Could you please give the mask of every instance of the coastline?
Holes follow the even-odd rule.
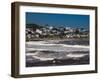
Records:
[[[75,40],[73,39],[80,40],[89,40],[89,38],[48,38],[50,39],[46,38],[36,38],[32,39],[28,41],[25,42],[34,41],[53,41],[51,40],[56,41],[54,40],[58,41],[62,41],[69,40]]]

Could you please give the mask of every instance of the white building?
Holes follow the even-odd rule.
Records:
[[[36,29],[36,31],[37,33],[42,34],[42,31],[38,29]]]

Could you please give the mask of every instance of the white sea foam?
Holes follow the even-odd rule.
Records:
[[[37,42],[36,41],[34,42],[27,42],[26,45],[26,51],[35,51],[33,50],[42,51],[58,51],[56,52],[60,51],[64,51],[68,52],[73,51],[89,51],[89,46],[77,45],[73,45],[59,44],[45,44],[45,41],[41,41]]]
[[[59,44],[65,47],[72,47],[75,48],[73,47],[78,48],[89,48],[89,46],[79,45],[71,45]]]
[[[29,41],[31,42],[26,42],[26,44],[31,45],[38,44],[36,45],[44,44],[47,42],[45,41]]]
[[[62,54],[62,58],[61,56],[58,56],[61,54],[57,53],[59,54],[57,55],[53,54],[53,56],[50,56],[50,54],[45,54],[45,56],[42,52],[42,54],[38,54],[38,51],[37,54],[34,54],[30,53],[29,55],[29,53],[25,56],[30,56],[36,59],[38,59],[42,61],[50,60],[59,59],[65,59],[69,58],[74,59],[78,59],[86,56],[87,55],[89,54],[83,54],[85,53],[81,54],[71,54],[73,53],[67,54]]]
[[[33,47],[27,47],[26,50],[28,51],[32,50],[30,51],[35,50],[44,51],[42,50],[46,51],[50,50],[53,51],[57,51],[55,50],[60,51],[66,51],[73,50],[71,51],[75,50],[76,51],[77,50],[82,51],[80,50],[85,50],[85,51],[89,50],[89,46],[85,46],[73,45],[74,46],[70,45],[66,45],[62,44],[63,45],[59,44],[61,45],[57,44],[59,45],[51,45],[53,46],[49,45],[48,46],[46,45],[40,45],[42,46],[38,45],[34,45]]]
[[[62,51],[60,52],[64,51],[68,52],[79,51],[89,51],[89,49],[81,48],[69,48],[65,47],[67,48],[60,48],[62,49],[58,48],[54,48],[48,49],[50,48],[45,49],[35,48],[28,48],[25,50],[30,51],[35,51],[33,50],[40,51],[54,51],[58,52]]]
[[[67,55],[66,56],[66,57],[71,58],[80,58],[85,56],[89,54],[69,54]]]
[[[50,43],[49,45],[46,41],[35,41],[33,42],[26,42],[26,52],[27,52],[26,56],[30,56],[34,58],[32,59],[36,58],[34,59],[38,59],[42,61],[51,60],[56,59],[54,58],[60,59],[64,58],[63,59],[69,58],[76,59],[81,58],[87,55],[90,55],[88,54],[84,54],[84,52],[79,54],[80,53],[74,53],[76,54],[70,52],[79,51],[89,51],[89,46],[79,45],[74,45],[60,44],[51,43],[53,44]],[[51,52],[51,54],[47,54],[40,52],[43,51],[53,51],[56,53]],[[36,51],[32,53],[31,53],[28,51]]]
[[[27,53],[26,56],[33,56],[38,54],[38,50],[37,52],[31,53]]]
[[[33,58],[38,59],[42,61],[53,60],[55,58],[49,58],[36,56],[32,56]]]
[[[73,45],[61,44],[46,44],[46,42],[44,41],[35,41],[33,42],[26,42],[26,46],[28,47],[37,46],[48,46],[46,47],[51,46],[58,46],[67,47],[80,48],[89,48],[89,46],[79,45]]]

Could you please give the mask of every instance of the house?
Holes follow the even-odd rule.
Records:
[[[42,34],[42,31],[40,29],[36,29],[36,33]]]

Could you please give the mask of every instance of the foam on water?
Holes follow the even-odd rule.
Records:
[[[75,59],[73,58],[77,59],[75,58],[81,58],[87,55],[90,55],[86,53],[85,55],[84,52],[82,53],[74,53],[76,54],[70,52],[82,51],[89,51],[89,46],[81,45],[74,45],[60,44],[53,43],[51,44],[52,43],[48,44],[47,42],[43,41],[35,41],[33,42],[26,42],[26,56],[32,56],[33,58],[41,60],[41,61],[52,60],[56,58],[58,59],[63,58],[63,59],[66,58],[70,58]],[[47,54],[45,54],[41,51],[53,51],[56,53],[51,52],[53,53]],[[32,51],[36,51],[32,53],[29,52]]]
[[[49,58],[36,56],[31,56],[34,58],[38,59],[42,61],[53,60],[55,58]]]
[[[44,46],[58,46],[71,47],[84,48],[89,48],[89,46],[79,45],[73,45],[61,44],[53,44],[55,43],[51,44],[52,43],[48,44],[46,43],[48,42],[42,41],[35,41],[33,42],[26,42],[26,46],[29,47],[36,45],[37,45],[41,46],[39,45]]]

